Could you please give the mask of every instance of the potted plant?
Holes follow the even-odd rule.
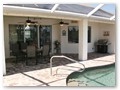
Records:
[[[55,48],[54,48],[56,51],[56,53],[59,53],[60,49],[60,43],[57,39],[55,42],[54,40],[54,44]]]

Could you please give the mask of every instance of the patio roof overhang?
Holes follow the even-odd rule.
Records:
[[[105,17],[101,17],[92,15],[94,12],[93,13],[83,14],[73,12],[63,11],[59,11],[55,9],[60,5],[58,3],[57,5],[55,4],[51,10],[45,9],[32,8],[26,7],[21,7],[15,6],[3,5],[3,15],[8,16],[18,16],[29,17],[27,16],[31,17],[34,17],[47,18],[61,19],[76,20],[80,20],[86,18],[90,21],[92,22],[96,22],[107,23],[114,24],[115,22],[115,14],[113,17],[109,18]]]

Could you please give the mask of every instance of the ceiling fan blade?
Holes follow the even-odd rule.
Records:
[[[69,25],[69,23],[64,23],[65,25]]]
[[[32,23],[34,24],[39,22],[35,21],[31,21],[31,23]]]
[[[55,24],[51,24],[54,25],[59,25],[59,23],[53,23]]]
[[[19,22],[17,23],[24,24],[25,24],[25,22]]]
[[[59,21],[60,26],[61,24],[64,25],[62,24],[66,25],[69,25],[69,23],[67,23],[63,22],[62,18],[60,22]]]

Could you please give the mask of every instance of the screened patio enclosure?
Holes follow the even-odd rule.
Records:
[[[107,4],[99,4],[95,7],[88,6],[79,4],[4,4],[3,6],[4,26],[4,30],[5,36],[4,34],[5,46],[5,58],[10,58],[10,49],[11,43],[19,41],[26,42],[28,38],[29,39],[32,39],[36,43],[39,48],[42,46],[42,42],[45,41],[46,43],[49,42],[51,48],[51,52],[54,53],[54,41],[57,40],[60,42],[61,53],[75,53],[79,54],[78,58],[81,60],[87,60],[87,53],[96,51],[95,50],[94,45],[95,41],[99,40],[100,39],[108,39],[111,44],[110,44],[108,52],[111,53],[115,53],[115,15],[101,9],[101,8],[105,6]],[[38,22],[30,25],[28,25],[32,28],[28,30],[24,30],[27,25],[26,21],[28,17],[32,21],[36,21]],[[63,26],[61,26],[61,20],[66,23],[68,23],[68,25],[63,24]],[[109,34],[109,36],[106,36],[102,35],[106,32],[110,33]]]

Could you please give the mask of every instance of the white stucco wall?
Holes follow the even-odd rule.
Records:
[[[10,57],[9,44],[9,24],[21,24],[18,22],[26,22],[24,21],[28,18],[26,17],[27,18],[20,17],[16,17],[4,16],[4,30],[5,36],[4,34],[5,46],[5,57],[8,58]],[[35,20],[35,21],[38,21],[39,26],[40,25],[52,25],[52,53],[53,51],[54,46],[53,43],[55,40],[59,40],[60,42],[60,26],[57,24],[55,23],[58,23],[59,20],[51,19],[43,19],[45,18],[41,19],[40,18]]]
[[[65,25],[61,27],[61,53],[78,53],[78,44],[74,43],[68,43],[68,25]],[[69,26],[77,26],[79,25],[75,23],[73,24],[69,22],[71,21],[65,21],[63,22],[68,22],[69,24]],[[62,36],[62,31],[65,30],[66,32],[66,36]]]
[[[108,46],[108,53],[115,53],[115,31],[116,27],[115,29],[115,24],[110,24],[102,23],[104,24],[100,23],[90,22],[89,21],[88,26],[91,26],[91,41],[92,42],[88,43],[88,53],[93,52],[95,51],[94,44],[98,39],[108,39],[110,41],[111,45]],[[68,26],[64,26],[62,27],[61,28],[61,34],[62,32],[62,30],[66,30],[66,36],[62,36],[62,34],[61,35],[61,52],[64,53],[78,53],[78,44],[76,43],[77,44],[72,43],[68,43]],[[103,32],[105,31],[109,31],[110,32],[110,36],[103,36]],[[75,25],[75,26],[79,24],[71,24],[70,22],[68,23],[70,23],[69,26],[73,26]]]
[[[108,52],[111,53],[115,53],[115,44],[116,38],[115,40],[116,34],[115,35],[116,31],[116,27],[115,24],[99,24],[99,29],[100,33],[99,31],[100,35],[99,38],[104,39],[108,39],[111,44],[108,46]],[[105,36],[102,34],[106,31],[109,31],[109,36]]]
[[[42,18],[44,19],[37,19],[37,20],[40,26],[41,25],[52,25],[52,51],[54,54],[54,42],[55,40],[59,40],[61,43],[61,53],[78,53],[78,43],[74,44],[75,43],[68,43],[68,25],[65,25],[61,27],[60,28],[59,24],[55,24],[59,22],[59,20],[51,19],[46,19]],[[91,43],[88,43],[88,52],[94,52],[94,42],[98,40],[99,39],[101,39],[108,38],[111,44],[108,49],[108,52],[113,53],[115,52],[115,25],[113,24],[107,24],[103,23],[105,24],[100,23],[90,22],[89,21],[88,26],[91,26]],[[26,22],[24,21],[28,18],[26,17],[27,18],[19,17],[12,17],[4,16],[4,30],[5,36],[4,34],[5,44],[5,54],[6,58],[9,58],[10,57],[9,46],[9,29],[8,25],[11,24],[18,24],[18,22]],[[69,22],[69,26],[78,26],[78,23],[71,23],[71,21],[65,20],[63,21],[65,22]],[[110,31],[110,36],[107,37],[103,36],[103,32],[105,31]],[[66,36],[62,36],[62,30],[66,30]]]
[[[88,52],[94,52],[95,50],[94,45],[95,41],[97,41],[99,37],[99,30],[98,23],[90,22],[89,21],[88,26],[91,26],[91,41],[92,42],[88,43]]]
[[[60,42],[60,36],[61,38],[60,33],[60,26],[58,25],[52,25],[52,53],[55,53],[54,46],[54,41],[57,40]]]
[[[64,53],[78,53],[78,43],[68,43],[68,26],[65,26],[61,27],[61,52]],[[89,21],[88,26],[91,26],[91,35],[92,33],[91,38],[91,43],[88,43],[88,52],[93,52],[94,50],[94,43],[97,39],[98,41],[98,33],[99,35],[98,31],[99,31],[98,23],[94,23],[90,22]],[[76,24],[73,24],[68,21],[69,22],[69,26],[78,26],[77,22]],[[66,30],[66,36],[62,36],[62,30]]]

